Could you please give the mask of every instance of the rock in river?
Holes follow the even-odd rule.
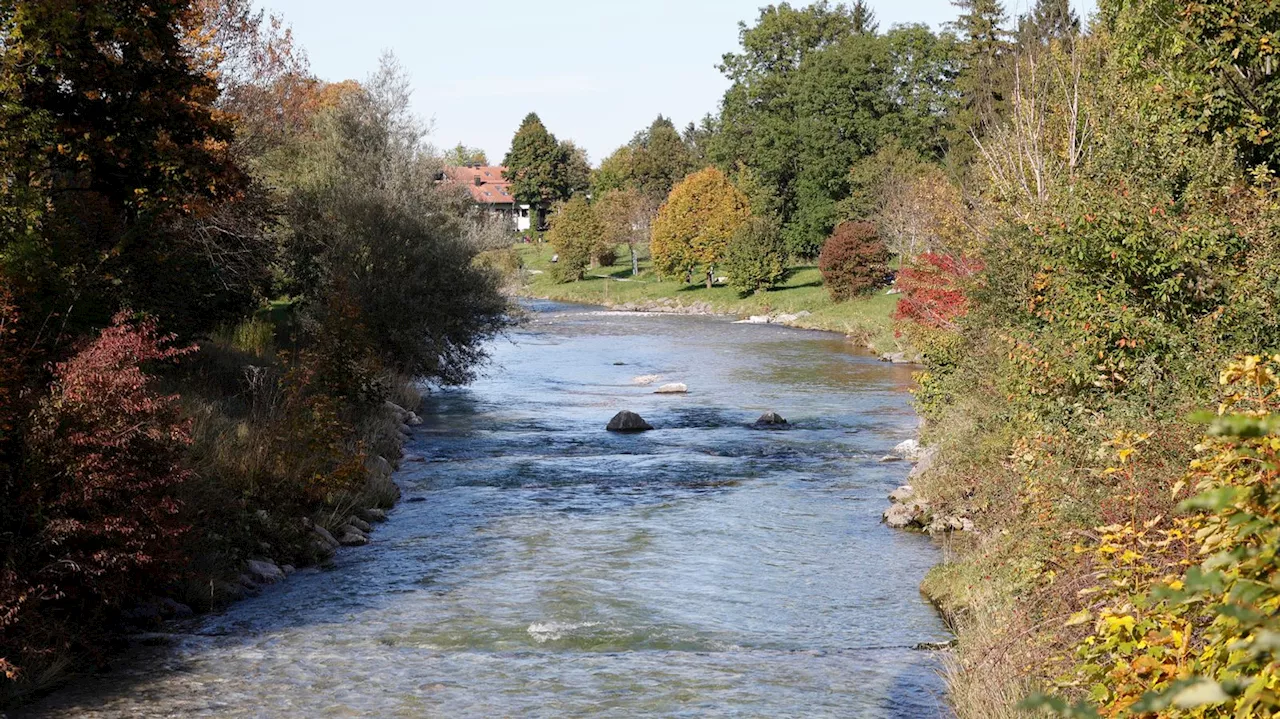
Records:
[[[605,430],[613,432],[638,432],[650,430],[654,428],[637,414],[630,411],[625,410],[612,417]]]
[[[777,413],[772,411],[768,411],[761,415],[755,422],[755,426],[779,426],[788,425],[787,420]]]
[[[671,383],[669,384],[664,384],[655,391],[656,394],[678,394],[687,393],[688,391],[687,385],[683,383]]]

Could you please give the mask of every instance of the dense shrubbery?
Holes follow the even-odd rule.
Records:
[[[846,222],[839,225],[823,246],[818,265],[822,273],[824,282],[833,300],[840,301],[848,300],[884,285],[889,277],[887,265],[889,254],[874,225],[863,222]]]
[[[776,224],[764,218],[752,218],[738,229],[730,239],[723,265],[731,286],[743,293],[762,292],[779,284],[785,279],[787,254],[786,244]]]

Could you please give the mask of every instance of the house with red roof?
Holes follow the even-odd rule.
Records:
[[[473,166],[447,167],[444,171],[444,181],[464,186],[470,193],[474,203],[478,206],[509,218],[517,231],[527,231],[531,225],[531,212],[529,204],[520,204],[510,193],[510,182],[504,178],[505,167],[500,166],[477,165]]]

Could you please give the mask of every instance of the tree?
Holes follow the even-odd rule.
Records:
[[[1030,49],[1046,46],[1053,41],[1067,41],[1077,36],[1080,31],[1080,20],[1071,7],[1069,0],[1037,0],[1031,10],[1019,18],[1018,43],[1021,48]]]
[[[962,65],[956,84],[961,104],[954,120],[952,145],[964,142],[965,138],[997,125],[1005,110],[1008,78],[1004,69],[1010,46],[1007,31],[1002,28],[1008,16],[1000,0],[953,0],[952,4],[961,9],[961,14],[951,26],[960,38]]]
[[[824,245],[819,260],[819,266],[827,289],[833,300],[840,301],[852,299],[883,284],[888,275],[887,264],[889,253],[880,239],[873,224],[862,222],[846,222],[839,225]]]
[[[488,164],[487,156],[484,150],[479,148],[471,148],[460,143],[446,152],[443,158],[445,165],[459,167],[477,165],[483,166]]]
[[[728,276],[730,286],[742,293],[759,293],[778,285],[785,278],[787,252],[785,243],[775,222],[766,218],[753,217],[738,228],[730,239],[723,266]]]
[[[561,157],[564,188],[567,197],[585,192],[590,188],[592,171],[586,151],[570,140],[561,141]]]
[[[609,190],[596,198],[594,206],[604,229],[605,236],[610,245],[626,244],[629,249],[633,276],[639,274],[637,246],[649,240],[650,229],[657,207],[644,195],[634,188]]]
[[[174,230],[174,222],[203,215],[242,192],[246,179],[228,151],[234,134],[227,117],[215,107],[219,87],[182,39],[195,20],[187,2],[172,0],[146,4],[146,12],[127,0],[84,3],[22,1],[9,3],[0,18],[0,136],[0,167],[4,168],[0,189],[0,263],[30,286],[28,317],[64,333],[51,333],[54,342],[104,326],[123,304],[163,315],[169,326],[189,334],[206,330],[243,310],[257,291],[227,276],[217,258],[200,252],[190,236]]]
[[[659,115],[648,129],[638,134],[632,142],[630,179],[634,186],[657,204],[667,197],[672,187],[695,169],[690,150],[670,119]]]
[[[284,188],[285,228],[279,238],[282,258],[280,291],[296,298],[310,341],[324,348],[351,348],[332,352],[333,385],[361,392],[360,400],[376,394],[374,367],[455,385],[469,380],[477,362],[485,357],[485,341],[506,326],[507,304],[491,274],[471,265],[477,249],[468,243],[462,219],[469,203],[432,182],[440,167],[424,143],[425,125],[410,112],[408,81],[393,58],[387,57],[359,92],[344,96],[339,104],[316,115],[309,136],[299,137],[276,174],[290,181]]]
[[[551,218],[547,239],[556,251],[558,259],[552,269],[553,276],[560,282],[579,281],[605,241],[606,231],[594,209],[582,195],[577,195],[560,205]]]
[[[602,196],[610,191],[633,187],[633,161],[634,149],[629,145],[624,145],[602,160],[600,167],[593,171],[591,177],[591,191],[594,196]]]
[[[566,198],[570,195],[565,172],[566,150],[547,129],[536,114],[530,113],[522,122],[513,139],[511,147],[502,162],[506,169],[504,177],[511,182],[511,193],[518,201],[539,207],[546,207],[555,202]]]
[[[717,168],[708,168],[692,174],[675,186],[654,221],[651,247],[655,267],[662,276],[673,277],[683,274],[688,278],[696,268],[706,274],[706,287],[711,288],[714,277],[713,268],[723,259],[730,237],[750,216],[749,200]]]

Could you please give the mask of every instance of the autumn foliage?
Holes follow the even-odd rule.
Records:
[[[751,215],[748,198],[717,168],[708,168],[690,175],[675,186],[659,211],[653,226],[651,248],[655,267],[662,276],[675,277],[696,271],[708,273],[707,286],[711,285],[710,274],[715,265],[723,262],[731,236]]]
[[[19,536],[9,546],[0,585],[0,667],[12,676],[29,653],[67,647],[75,640],[80,622],[114,608],[149,587],[157,587],[177,571],[177,540],[182,530],[173,491],[189,477],[181,459],[191,440],[188,421],[182,417],[177,396],[159,391],[149,367],[176,360],[194,349],[172,346],[172,337],[159,334],[154,320],[132,321],[122,311],[108,328],[67,360],[53,366],[53,383],[37,408],[27,436],[27,461],[6,499],[27,509],[18,525],[5,528]]]
[[[826,286],[833,300],[840,301],[851,299],[884,284],[888,275],[887,264],[890,255],[873,224],[862,222],[845,222],[838,226],[823,246],[819,259],[819,266]]]
[[[955,330],[956,321],[968,311],[968,300],[965,293],[965,281],[982,269],[982,263],[976,259],[937,253],[923,253],[917,257],[916,264],[904,268],[897,274],[896,285],[903,292],[893,319],[913,322],[930,328]]]

